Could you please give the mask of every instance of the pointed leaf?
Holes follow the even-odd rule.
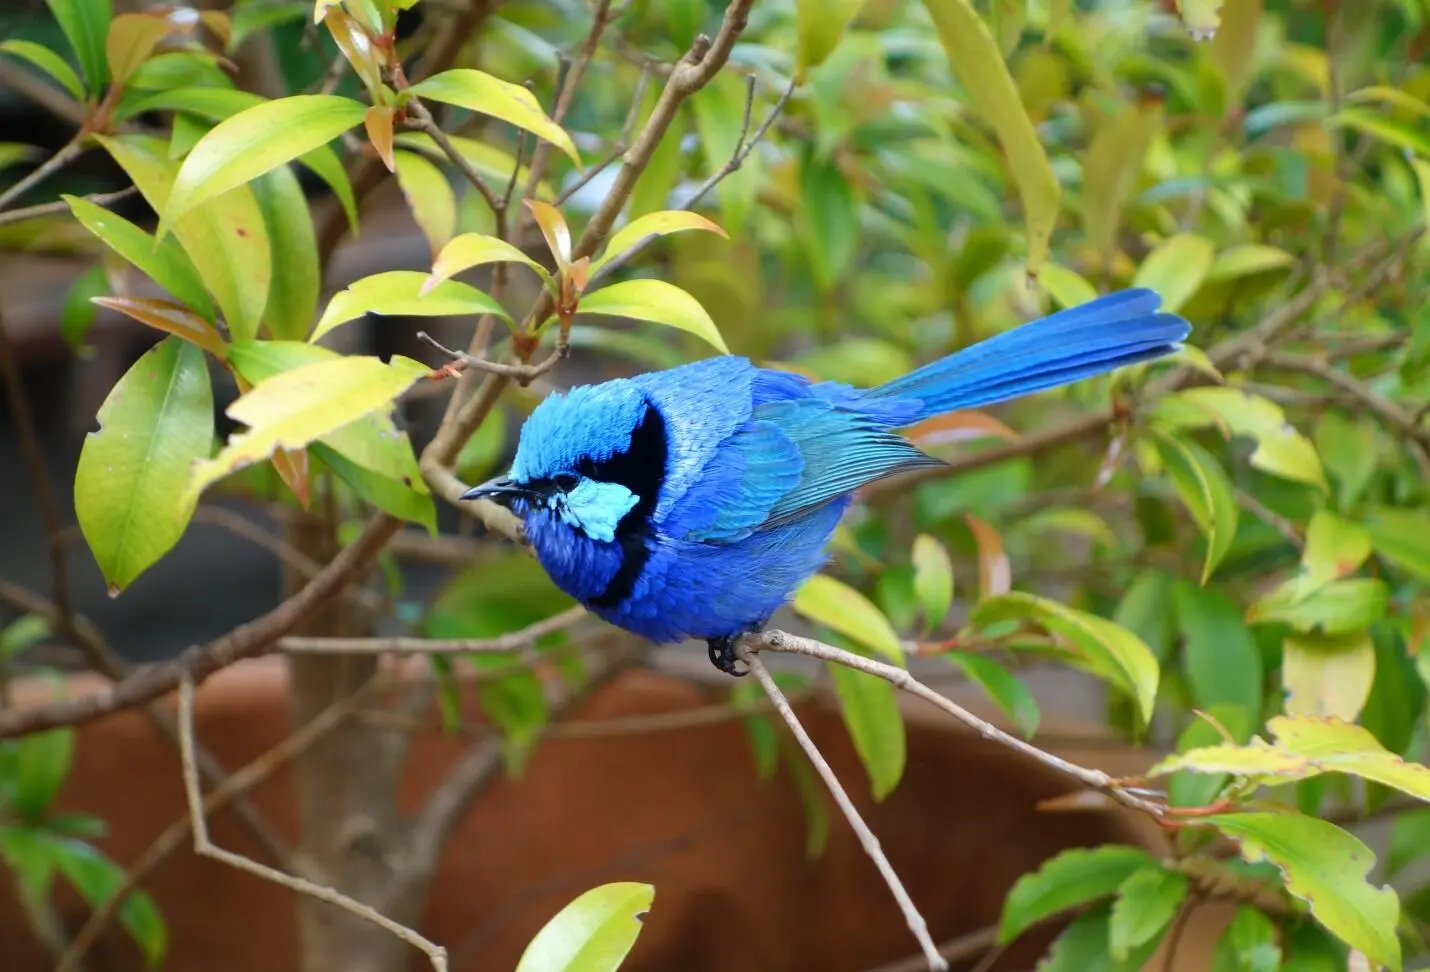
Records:
[[[213,401],[204,354],[195,346],[168,336],[143,355],[117,383],[98,413],[99,430],[86,436],[76,471],[74,494],[78,523],[113,594],[117,594],[173,547],[183,533],[193,512],[193,502],[182,495],[194,462],[209,455],[213,440]]]
[[[721,352],[728,354],[729,350],[709,315],[695,298],[685,291],[662,280],[640,279],[619,282],[582,296],[578,308],[580,313],[627,317],[671,326],[698,336]]]
[[[364,116],[364,125],[370,144],[389,171],[396,172],[396,163],[394,157],[394,136],[393,125],[394,107],[390,105],[373,105],[368,108]]]
[[[936,539],[926,534],[920,534],[915,538],[912,550],[915,589],[924,612],[926,632],[937,626],[946,616],[952,604],[954,589],[954,580],[952,562],[945,547]]]
[[[689,230],[704,230],[728,239],[728,234],[719,226],[701,215],[688,211],[659,211],[640,216],[611,236],[601,257],[591,265],[592,274],[596,273],[601,267],[633,247],[648,236],[662,236]]]
[[[408,89],[413,95],[455,105],[505,121],[556,146],[579,167],[582,162],[569,135],[542,110],[533,93],[524,87],[504,81],[475,69],[453,69],[433,75]]]
[[[797,25],[797,71],[802,73],[823,63],[838,45],[851,21],[863,5],[863,0],[798,0],[796,5]]]
[[[1034,622],[1065,641],[1093,670],[1132,696],[1144,722],[1151,717],[1159,676],[1158,665],[1149,648],[1135,635],[1109,620],[1079,611],[1051,600],[1020,592],[1013,592],[982,601],[973,611],[970,620],[975,627],[982,628],[999,621],[1022,620]]]
[[[906,741],[903,721],[894,686],[884,679],[837,664],[831,663],[827,666],[832,676],[841,705],[841,714],[870,780],[872,794],[875,801],[882,801],[900,782],[906,763]]]
[[[794,595],[793,609],[808,619],[823,625],[883,655],[898,665],[904,664],[904,653],[898,636],[883,613],[859,591],[837,579],[823,574],[817,574],[804,583]]]
[[[87,347],[86,339],[97,313],[96,305],[91,302],[92,298],[106,295],[109,290],[109,281],[104,261],[95,264],[78,277],[67,291],[60,315],[60,332],[66,343],[76,353],[83,353]]]
[[[125,870],[90,845],[79,841],[46,835],[56,865],[91,907],[96,908],[119,892],[125,880]],[[134,889],[124,896],[118,910],[120,923],[139,948],[150,968],[161,967],[168,945],[168,931],[152,898],[144,890]]]
[[[390,515],[425,527],[431,535],[436,536],[436,511],[434,502],[428,490],[415,488],[416,484],[422,482],[420,475],[395,478],[358,464],[320,439],[309,446],[312,455],[329,468],[364,500]]]
[[[496,262],[516,262],[528,266],[537,272],[545,283],[552,279],[546,269],[515,246],[499,238],[473,233],[464,233],[453,238],[441,248],[434,262],[431,275],[423,285],[422,291],[424,295],[439,284],[460,272],[475,266]]]
[[[1157,291],[1163,296],[1163,308],[1170,313],[1176,313],[1202,284],[1211,268],[1216,253],[1211,240],[1192,234],[1182,234],[1167,238],[1150,252],[1139,267],[1132,283],[1132,287],[1147,287]]]
[[[1050,239],[1057,221],[1061,195],[1059,184],[998,46],[982,17],[968,0],[924,0],[954,72],[977,104],[984,119],[994,128],[1022,200],[1027,238],[1027,273],[1035,278],[1047,256]]]
[[[1115,960],[1125,960],[1130,952],[1154,940],[1174,919],[1187,896],[1190,883],[1186,875],[1158,866],[1150,866],[1137,871],[1119,885],[1117,898],[1112,907],[1109,924],[1109,952]]]
[[[998,942],[1009,943],[1036,923],[1071,908],[1111,895],[1136,872],[1154,863],[1145,850],[1129,846],[1110,844],[1093,849],[1076,848],[1067,850],[1044,862],[1038,871],[1020,877],[1006,896],[998,933]]]
[[[452,237],[456,227],[457,201],[454,191],[445,174],[435,165],[419,154],[403,151],[394,155],[399,185],[417,224],[426,238],[434,259]]]
[[[1276,939],[1276,927],[1264,913],[1253,906],[1241,905],[1218,941],[1212,960],[1213,972],[1278,972],[1282,967],[1282,953]]]
[[[173,24],[167,17],[148,13],[122,13],[110,21],[106,43],[106,53],[112,80],[117,84],[124,84],[135,71],[148,59],[156,47],[173,29]]]
[[[1176,584],[1175,607],[1184,643],[1184,666],[1191,689],[1193,705],[1204,710],[1221,703],[1235,704],[1259,722],[1262,706],[1264,677],[1261,655],[1236,604],[1219,591],[1199,588],[1183,580]]]
[[[72,762],[76,731],[67,727],[24,736],[17,743],[13,768],[13,791],[10,801],[24,820],[34,822],[50,807],[69,774]]]
[[[965,513],[964,519],[974,537],[978,553],[979,583],[979,600],[982,601],[1005,594],[1011,589],[1011,566],[1000,532],[971,513]]]
[[[958,668],[996,704],[1004,711],[1026,738],[1032,738],[1040,721],[1040,708],[1035,698],[1023,682],[1006,669],[983,654],[953,651],[941,656]]]
[[[45,0],[74,51],[87,82],[87,91],[98,94],[108,80],[107,60],[105,50],[106,33],[113,16],[110,0]]]
[[[422,294],[427,275],[419,271],[400,270],[383,272],[359,279],[333,296],[308,340],[313,343],[336,327],[369,313],[390,316],[447,316],[493,314],[510,321],[508,314],[494,299],[473,287],[457,281],[446,281]]]
[[[626,882],[604,885],[585,892],[564,908],[541,929],[526,948],[517,967],[517,972],[616,972],[632,947],[642,928],[641,916],[651,909],[655,892],[652,885]]]
[[[561,211],[553,205],[537,200],[522,200],[537,223],[550,250],[558,266],[564,268],[571,262],[571,237],[568,225]]]
[[[1228,248],[1218,253],[1206,275],[1207,282],[1232,280],[1293,266],[1298,261],[1294,255],[1280,248],[1259,244],[1240,244]]]
[[[175,240],[166,239],[156,245],[152,236],[124,218],[81,197],[62,195],[74,215],[84,227],[105,243],[113,250],[202,317],[212,320],[214,315],[213,304],[193,263]]]
[[[267,332],[275,338],[301,340],[307,335],[315,320],[321,285],[321,272],[316,234],[308,204],[297,177],[288,166],[279,166],[253,182],[253,189],[265,220],[273,254],[271,283],[264,318]]]
[[[1289,424],[1280,406],[1261,396],[1250,394],[1238,388],[1224,386],[1194,388],[1166,396],[1153,411],[1159,425],[1170,428],[1196,428],[1214,425],[1231,434],[1248,436],[1257,442],[1257,448],[1250,458],[1252,466],[1280,477],[1309,484],[1324,492],[1328,489],[1320,460],[1312,443]]]
[[[1307,529],[1305,547],[1301,560],[1303,572],[1298,585],[1298,594],[1303,597],[1310,595],[1327,583],[1355,572],[1369,557],[1372,551],[1371,533],[1362,525],[1345,520],[1323,507],[1314,513]]]
[[[1218,463],[1202,448],[1190,440],[1153,433],[1166,471],[1178,493],[1200,530],[1205,534],[1207,550],[1201,580],[1205,584],[1230,548],[1238,527],[1240,510],[1228,478]]]
[[[1058,263],[1049,261],[1045,263],[1039,273],[1038,282],[1041,287],[1060,308],[1074,307],[1094,300],[1098,295],[1096,288],[1082,276]]]
[[[449,135],[448,140],[459,155],[481,175],[499,185],[503,185],[515,176],[516,184],[525,186],[530,176],[529,168],[524,165],[519,166],[514,156],[500,148],[477,140],[456,135]],[[421,152],[439,164],[448,161],[445,152],[428,134],[421,132],[401,132],[394,139],[398,146]],[[554,194],[548,182],[544,180],[537,185],[536,198],[546,201],[554,199]]]
[[[205,350],[221,359],[226,356],[227,347],[225,341],[212,324],[182,305],[161,299],[112,297],[93,297],[93,303],[123,314],[146,325],[181,338]]]
[[[0,43],[0,53],[9,54],[25,61],[44,72],[59,84],[80,103],[85,102],[85,91],[82,82],[70,64],[50,49],[32,41],[13,39]]]
[[[1378,507],[1370,513],[1366,523],[1375,552],[1393,565],[1421,581],[1430,582],[1430,514],[1420,509]]]
[[[1334,581],[1319,588],[1311,595],[1298,598],[1294,596],[1298,589],[1294,582],[1252,605],[1247,611],[1247,620],[1254,623],[1283,623],[1304,634],[1333,637],[1364,632],[1372,624],[1385,616],[1390,596],[1389,587],[1380,579],[1364,577]]]
[[[214,459],[198,464],[188,487],[191,496],[237,469],[269,457],[276,448],[297,449],[373,412],[388,410],[394,400],[429,372],[421,363],[395,355],[389,364],[370,356],[351,356],[309,365],[278,374],[238,398],[227,409],[228,416],[249,427],[247,431],[236,433]]]
[[[282,164],[322,146],[362,122],[366,109],[359,102],[343,97],[322,94],[293,96],[257,104],[225,119],[196,144],[182,164],[161,214],[161,223],[157,235],[162,236],[170,225],[202,202],[241,185]]]
[[[1332,933],[1373,960],[1398,972],[1401,966],[1401,950],[1396,934],[1400,902],[1390,887],[1375,888],[1366,881],[1375,859],[1373,852],[1357,838],[1329,822],[1292,813],[1239,813],[1206,817],[1205,821],[1238,843],[1244,859],[1251,863],[1270,861],[1282,871],[1289,892],[1309,904],[1313,916]]]

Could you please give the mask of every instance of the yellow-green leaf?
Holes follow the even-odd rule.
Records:
[[[1175,313],[1200,288],[1213,264],[1215,249],[1211,241],[1195,234],[1180,234],[1166,239],[1151,251],[1139,266],[1132,283],[1132,287],[1148,287],[1162,294],[1164,311]]]
[[[968,0],[925,0],[952,68],[981,111],[982,116],[996,131],[1010,170],[1020,190],[1027,233],[1027,273],[1036,277],[1046,257],[1053,230],[1057,222],[1061,196],[1060,187],[1035,129],[1023,106],[1014,82],[987,25]]]
[[[1424,801],[1430,802],[1430,768],[1420,763],[1408,761],[1388,751],[1367,728],[1342,719],[1278,716],[1268,721],[1268,728],[1282,749],[1308,758],[1317,769],[1324,772],[1342,772],[1391,787]]]
[[[115,83],[122,84],[149,58],[155,48],[174,28],[168,17],[145,13],[122,13],[110,21],[106,43],[106,53],[111,75]]]
[[[105,49],[106,33],[113,18],[111,0],[46,0],[51,12],[73,49],[87,82],[87,90],[98,95],[109,79]]]
[[[156,329],[176,336],[222,359],[226,356],[226,344],[212,323],[182,305],[162,299],[97,296],[91,299],[95,304],[120,313]]]
[[[499,185],[505,185],[515,171],[517,185],[526,185],[531,173],[525,165],[518,167],[515,157],[502,149],[474,139],[450,134],[447,138],[458,154],[481,175]],[[446,152],[425,132],[406,132],[396,135],[395,145],[421,152],[431,159],[440,163],[447,161]],[[555,197],[549,184],[544,179],[537,187],[536,198],[547,201]]]
[[[616,972],[634,944],[643,926],[640,917],[651,909],[655,891],[652,885],[626,882],[604,885],[585,892],[564,908],[541,929],[526,948],[515,972]]]
[[[358,102],[346,97],[320,95],[298,95],[257,104],[223,120],[198,142],[183,162],[162,212],[157,235],[162,237],[169,226],[200,203],[244,184],[274,168],[322,146],[362,122],[366,109]]]
[[[1083,183],[1079,199],[1082,221],[1089,243],[1100,261],[1115,256],[1117,234],[1121,226],[1123,211],[1137,184],[1148,149],[1161,126],[1162,110],[1160,104],[1145,104],[1135,101],[1118,106],[1117,113],[1107,118],[1097,128],[1082,159]]]
[[[208,456],[213,443],[213,400],[204,354],[197,346],[167,336],[143,355],[116,384],[97,414],[98,430],[90,433],[84,441],[75,475],[75,508],[80,528],[114,596],[118,594],[175,545],[189,522],[195,503],[183,490],[195,461]]]
[[[315,342],[334,328],[368,313],[392,316],[447,316],[491,313],[508,320],[509,316],[494,299],[477,289],[457,281],[446,281],[423,293],[427,275],[419,271],[398,270],[383,272],[359,279],[333,296],[309,339]]]
[[[122,257],[200,315],[212,321],[214,314],[213,304],[193,263],[175,240],[167,239],[157,244],[151,235],[122,217],[81,197],[62,195],[76,218],[82,225]]]
[[[1225,112],[1242,111],[1243,95],[1248,83],[1254,76],[1257,47],[1257,36],[1263,11],[1263,0],[1223,0],[1222,8],[1219,12],[1222,22],[1210,46],[1210,58],[1220,71],[1225,85]]]
[[[458,273],[475,266],[496,262],[518,262],[535,270],[544,282],[549,282],[551,277],[544,267],[526,255],[521,249],[499,238],[475,233],[465,233],[452,238],[441,249],[435,259],[431,274],[424,283],[421,292],[425,294],[438,285]]]
[[[834,680],[836,693],[841,703],[841,714],[862,763],[870,779],[871,791],[875,801],[881,801],[896,787],[902,776],[906,761],[906,741],[902,714],[899,707],[895,687],[884,679],[842,665],[830,663],[828,668]]]
[[[1106,844],[1096,848],[1075,848],[1067,850],[1045,861],[1038,870],[1021,876],[1006,895],[998,931],[998,943],[1011,942],[1034,924],[1074,907],[1111,895],[1133,875],[1154,862],[1145,850],[1125,845]]]
[[[1153,941],[1173,921],[1188,893],[1190,882],[1185,874],[1160,866],[1148,866],[1134,873],[1119,886],[1117,898],[1112,907],[1109,925],[1109,954],[1119,962],[1126,961],[1131,951]]]
[[[1399,900],[1391,887],[1376,888],[1366,881],[1376,855],[1360,840],[1330,822],[1293,813],[1226,813],[1205,818],[1206,822],[1237,842],[1243,858],[1251,863],[1269,861],[1282,871],[1288,891],[1308,904],[1312,914],[1327,929],[1372,960],[1399,972],[1402,956],[1396,930],[1399,919]]]
[[[456,227],[457,203],[455,193],[445,174],[438,167],[421,155],[412,152],[402,151],[394,154],[398,182],[416,222],[426,238],[434,259],[452,237]]]
[[[253,189],[265,219],[273,255],[271,284],[264,316],[267,331],[273,338],[300,340],[306,336],[315,319],[321,286],[321,271],[315,231],[309,207],[297,177],[288,166],[278,166],[253,182]]]
[[[970,620],[975,627],[982,628],[997,622],[1011,620],[1031,621],[1067,642],[1070,649],[1094,671],[1131,695],[1144,722],[1151,717],[1159,678],[1159,667],[1150,649],[1139,637],[1114,622],[1072,608],[1052,600],[1021,592],[1011,592],[984,600],[973,611]]]
[[[1374,551],[1381,557],[1420,580],[1430,582],[1430,514],[1421,509],[1378,507],[1371,511],[1366,521]]]
[[[1187,30],[1195,40],[1204,41],[1213,39],[1220,24],[1219,13],[1224,0],[1177,0],[1177,5]]]
[[[797,71],[803,72],[824,62],[838,45],[851,21],[863,5],[863,0],[797,0],[796,6],[797,26]]]
[[[1416,174],[1421,197],[1425,221],[1430,225],[1430,161],[1420,158],[1412,158],[1410,162]]]
[[[1294,255],[1282,249],[1262,244],[1240,244],[1229,247],[1217,254],[1206,275],[1206,282],[1226,281],[1293,266],[1297,261]]]
[[[235,433],[215,458],[199,464],[187,488],[193,498],[210,484],[244,466],[267,458],[277,449],[298,449],[374,412],[387,410],[395,399],[429,372],[425,365],[395,354],[389,364],[371,356],[350,356],[311,364],[278,374],[239,397],[227,408],[227,415],[249,427],[247,431]]]
[[[582,296],[578,308],[580,313],[627,317],[671,326],[698,336],[724,354],[729,350],[711,318],[697,300],[687,292],[662,280],[639,279],[616,283]]]
[[[233,337],[240,340],[255,337],[267,301],[272,269],[272,258],[266,224],[254,193],[249,186],[240,186],[201,204],[173,224],[173,231],[222,311]],[[131,179],[154,211],[162,211],[169,197],[179,167],[167,157],[167,148],[161,140],[146,135],[95,136]]]
[[[1074,307],[1094,300],[1097,296],[1096,288],[1082,276],[1058,263],[1050,261],[1044,264],[1039,274],[1038,282],[1048,295],[1062,308]]]
[[[1165,469],[1180,497],[1206,539],[1207,548],[1201,580],[1205,584],[1230,548],[1237,530],[1240,511],[1229,479],[1214,458],[1194,442],[1153,432],[1154,438]]]
[[[85,102],[85,91],[82,82],[70,64],[50,49],[32,41],[13,39],[0,43],[0,53],[8,54],[26,61],[51,77],[79,102]]]
[[[1285,712],[1293,716],[1332,717],[1354,722],[1369,697],[1374,680],[1376,664],[1375,648],[1368,633],[1363,631],[1345,637],[1335,638],[1305,635],[1285,637],[1282,650],[1282,681],[1286,691]]]
[[[881,654],[900,665],[904,663],[904,653],[898,636],[884,614],[862,593],[837,579],[823,574],[817,574],[804,583],[795,594],[792,607],[798,613]]]
[[[1215,424],[1225,433],[1248,436],[1257,442],[1257,448],[1249,459],[1253,466],[1271,474],[1312,485],[1324,492],[1328,489],[1320,459],[1311,441],[1289,424],[1281,407],[1268,399],[1230,386],[1193,388],[1166,396],[1153,408],[1153,417],[1158,425],[1171,428],[1197,428]]]
[[[582,162],[569,134],[543,111],[532,92],[524,87],[504,81],[484,72],[472,69],[453,69],[433,75],[408,89],[413,95],[455,105],[505,121],[556,146],[579,167]]]
[[[912,549],[912,558],[914,569],[914,588],[924,612],[925,622],[925,631],[930,631],[944,620],[952,604],[954,589],[954,579],[952,563],[946,548],[935,538],[926,534],[921,534],[915,537]]]
[[[640,216],[611,236],[601,257],[592,263],[591,270],[592,275],[601,267],[631,248],[648,236],[661,236],[688,230],[700,230],[709,231],[728,239],[728,235],[721,227],[701,215],[687,211],[659,211]]]
[[[1310,761],[1303,756],[1272,746],[1259,738],[1244,746],[1225,744],[1196,748],[1164,758],[1147,772],[1148,777],[1158,777],[1186,771],[1215,775],[1228,774],[1239,777],[1299,780],[1313,773]]]

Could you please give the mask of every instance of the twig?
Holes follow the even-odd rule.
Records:
[[[407,103],[406,110],[415,121],[418,129],[430,137],[464,177],[481,195],[493,212],[499,216],[505,212],[505,201],[496,195],[477,171],[457,149],[448,136],[435,121],[430,112],[420,100],[414,97]]]
[[[69,204],[64,199],[0,213],[0,226],[31,219],[54,215],[63,215],[71,212]],[[99,206],[108,206],[137,194],[137,188],[132,186],[111,192],[93,194],[83,197],[87,201]]]
[[[1088,788],[1104,794],[1119,803],[1161,819],[1165,814],[1165,808],[1128,790],[1103,771],[1087,768],[1063,759],[1004,731],[953,702],[914,678],[907,670],[868,658],[810,639],[775,630],[771,630],[745,638],[744,647],[750,656],[763,650],[803,655],[842,665],[883,679],[944,711],[986,739],[1023,754]]]
[[[426,332],[417,332],[417,338],[451,359],[464,369],[470,369],[516,380],[519,384],[524,385],[552,370],[558,362],[569,356],[569,344],[558,343],[550,355],[535,364],[509,364],[490,360],[446,347]]]
[[[940,954],[928,931],[927,924],[910,897],[883,851],[877,838],[865,823],[834,772],[822,755],[798,719],[788,701],[757,655],[742,645],[740,653],[824,782],[830,793],[855,832],[862,846],[885,880],[905,917],[911,931],[918,941],[926,959],[928,968],[934,972],[947,972],[949,964]]]
[[[278,649],[292,653],[327,654],[361,654],[384,653],[410,654],[501,653],[518,651],[531,645],[542,637],[565,629],[589,616],[584,608],[578,605],[511,633],[484,639],[428,639],[413,637],[322,637],[288,636],[278,642]]]
[[[1296,524],[1267,507],[1255,496],[1239,487],[1234,487],[1234,495],[1239,505],[1276,530],[1298,551],[1304,550],[1304,540]]]
[[[1187,900],[1179,910],[1174,920],[1166,941],[1166,949],[1163,962],[1163,972],[1172,972],[1176,967],[1176,956],[1181,937],[1190,921],[1191,916],[1200,903],[1196,898],[1192,897]]]
[[[42,163],[0,194],[0,210],[4,210],[27,191],[63,168],[80,155],[88,135],[87,130],[82,127],[68,142]]]
[[[204,813],[211,816],[238,800],[340,725],[381,683],[377,678],[356,693],[334,704],[215,787],[203,802]],[[122,883],[90,915],[56,968],[55,972],[75,972],[78,963],[110,920],[117,906],[127,894],[181,847],[191,830],[190,816],[187,812],[161,833],[129,868]]]
[[[285,873],[213,844],[209,836],[204,804],[194,763],[193,682],[186,672],[179,682],[179,722],[183,776],[196,854],[208,857],[255,876],[332,905],[377,925],[427,955],[435,972],[447,972],[446,950],[425,938],[415,931],[389,919],[374,909],[331,888]]]

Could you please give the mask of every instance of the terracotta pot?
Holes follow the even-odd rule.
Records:
[[[914,942],[886,888],[842,819],[833,817],[827,851],[815,862],[805,858],[805,815],[788,773],[761,783],[741,724],[726,722],[654,734],[543,741],[520,779],[501,779],[479,800],[455,834],[433,888],[423,932],[450,948],[453,972],[510,971],[533,933],[564,904],[590,886],[615,879],[653,882],[656,902],[628,964],[629,972],[863,971],[913,954]],[[940,942],[993,924],[1011,882],[1063,848],[1120,840],[1164,852],[1167,844],[1154,825],[1116,812],[1050,813],[1035,810],[1037,801],[1068,791],[1064,782],[1042,766],[980,740],[923,707],[910,710],[907,771],[897,790],[877,806],[836,712],[810,703],[800,709],[811,732],[862,809]],[[147,883],[169,923],[172,940],[168,971],[273,972],[294,967],[296,925],[290,892],[184,850],[172,856]],[[184,809],[177,752],[141,715],[130,711],[84,726],[62,806],[100,815],[111,827],[101,846],[120,862],[132,862]],[[281,660],[268,659],[232,668],[206,683],[197,696],[198,735],[225,766],[237,768],[279,741],[286,732],[285,670]],[[700,687],[669,675],[637,670],[606,685],[570,716],[577,720],[602,720],[685,710],[712,701]],[[402,798],[414,808],[463,749],[463,742],[424,733],[413,746]],[[5,889],[0,889],[0,951],[6,972],[42,972],[51,966]],[[296,831],[290,779],[282,771],[253,795],[281,832]],[[114,931],[91,953],[90,972],[141,968],[136,950]],[[1194,923],[1174,969],[1205,968],[1204,948],[1221,917],[1209,912]],[[1148,762],[1141,753],[1101,748],[1063,754],[1118,772],[1134,772]],[[229,849],[256,855],[254,842],[228,812],[214,820],[213,839]],[[1030,969],[1051,936],[1033,934],[1006,953],[996,969]],[[60,896],[61,915],[73,932],[86,912],[72,895]],[[95,683],[79,677],[73,691],[90,691]]]

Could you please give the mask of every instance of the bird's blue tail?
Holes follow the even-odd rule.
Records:
[[[1190,325],[1178,315],[1158,311],[1162,299],[1155,291],[1137,288],[1110,294],[1007,331],[924,366],[904,376],[870,390],[865,394],[878,398],[917,399],[923,404],[911,423],[958,409],[974,408],[1014,398],[1171,353],[1190,334]]]

